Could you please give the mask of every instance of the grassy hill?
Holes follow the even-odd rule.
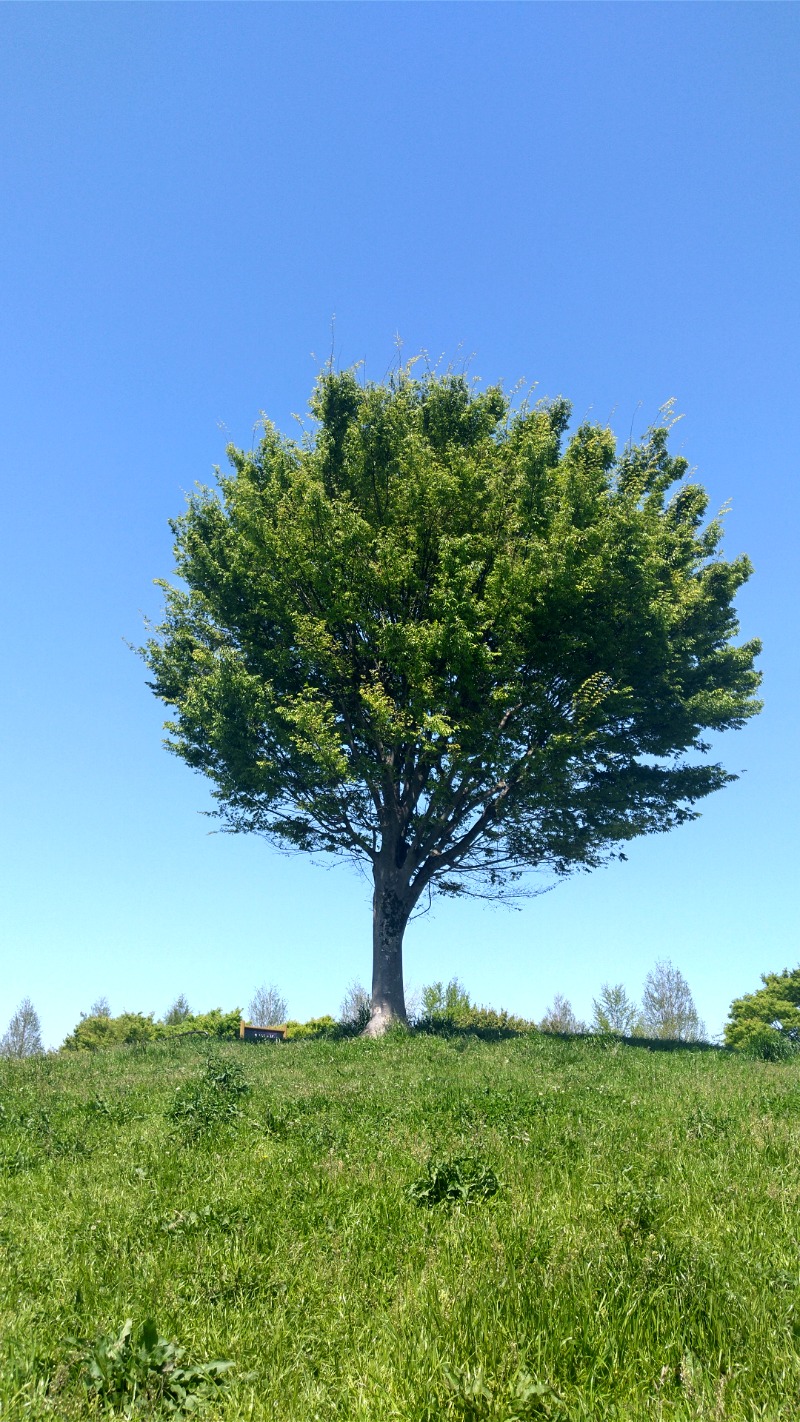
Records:
[[[0,1065],[0,1418],[161,1417],[172,1409],[219,1419],[497,1419],[796,1419],[800,1412],[800,1069],[711,1050],[673,1051],[535,1035],[491,1043],[468,1037],[206,1046],[190,1040]],[[201,1368],[217,1359],[233,1363],[228,1371]]]

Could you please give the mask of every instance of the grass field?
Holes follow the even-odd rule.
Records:
[[[800,1414],[800,1066],[754,1061],[717,1050],[652,1051],[644,1047],[534,1035],[496,1042],[422,1036],[261,1046],[181,1042],[0,1064],[0,1418],[161,1417],[172,1409],[218,1419],[528,1419],[797,1419]],[[234,1364],[217,1381],[191,1368],[217,1360]],[[174,1354],[157,1339],[178,1342],[186,1355]]]

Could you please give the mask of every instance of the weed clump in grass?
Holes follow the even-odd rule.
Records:
[[[160,1337],[155,1323],[148,1318],[134,1336],[132,1319],[128,1318],[118,1335],[102,1335],[91,1343],[72,1341],[81,1350],[77,1359],[79,1374],[85,1386],[108,1408],[127,1407],[136,1401],[149,1403],[150,1407],[180,1416],[196,1411],[199,1405],[217,1393],[226,1381],[225,1375],[233,1366],[232,1362],[220,1360],[191,1365],[185,1361],[186,1350],[175,1343]]]
[[[566,1415],[559,1397],[549,1385],[536,1381],[524,1370],[520,1370],[504,1386],[489,1376],[485,1368],[479,1365],[475,1368],[462,1367],[452,1370],[445,1368],[443,1373],[448,1395],[448,1415],[454,1415],[466,1422],[487,1422],[496,1419],[506,1422],[521,1422],[525,1419],[551,1419],[562,1418]]]
[[[497,1195],[500,1183],[492,1168],[472,1156],[462,1156],[437,1162],[429,1161],[425,1175],[410,1184],[406,1191],[408,1198],[418,1205],[431,1207],[443,1203],[465,1205]]]
[[[241,1115],[241,1102],[251,1089],[238,1062],[230,1060],[225,1061],[209,1054],[203,1076],[178,1087],[167,1114],[177,1133],[187,1143],[195,1141],[222,1125],[234,1123]]]

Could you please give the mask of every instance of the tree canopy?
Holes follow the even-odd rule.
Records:
[[[0,1041],[0,1055],[15,1058],[23,1058],[43,1053],[40,1020],[31,1000],[25,997],[12,1017],[5,1033]]]
[[[785,969],[780,973],[762,974],[763,987],[732,1002],[724,1032],[726,1046],[745,1047],[755,1042],[768,1040],[771,1035],[800,1046],[800,964],[794,970]]]
[[[630,998],[623,984],[612,984],[605,982],[601,987],[599,997],[593,1000],[593,1013],[592,1030],[603,1033],[614,1033],[624,1036],[642,1035],[644,1028],[642,1011],[638,1004]]]
[[[751,573],[748,559],[720,557],[721,521],[705,522],[707,495],[687,475],[687,460],[670,454],[664,425],[619,450],[610,429],[584,423],[565,441],[571,407],[562,399],[512,408],[499,387],[479,391],[463,377],[404,368],[382,384],[360,382],[357,371],[324,371],[313,390],[310,425],[299,441],[285,437],[267,420],[255,449],[228,448],[231,470],[191,496],[186,512],[174,521],[177,585],[163,584],[166,614],[143,648],[155,692],[172,710],[168,747],[211,779],[223,827],[266,835],[284,846],[353,856],[370,866],[375,881],[373,1015],[378,1026],[403,1014],[400,944],[409,915],[424,893],[508,893],[524,870],[592,868],[640,834],[668,830],[695,815],[694,804],[735,777],[707,758],[706,734],[740,726],[757,710],[756,642],[736,645],[735,593]]]
[[[706,1032],[705,1025],[700,1019],[688,983],[681,972],[669,960],[660,960],[646,977],[642,997],[642,1022],[644,1035],[675,1041],[704,1041]]]

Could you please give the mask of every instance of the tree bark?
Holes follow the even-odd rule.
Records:
[[[382,866],[376,864],[373,900],[373,971],[371,1009],[372,1014],[363,1035],[371,1037],[381,1036],[393,1023],[407,1024],[403,979],[402,954],[403,937],[413,904],[408,885],[401,876],[385,872]]]

